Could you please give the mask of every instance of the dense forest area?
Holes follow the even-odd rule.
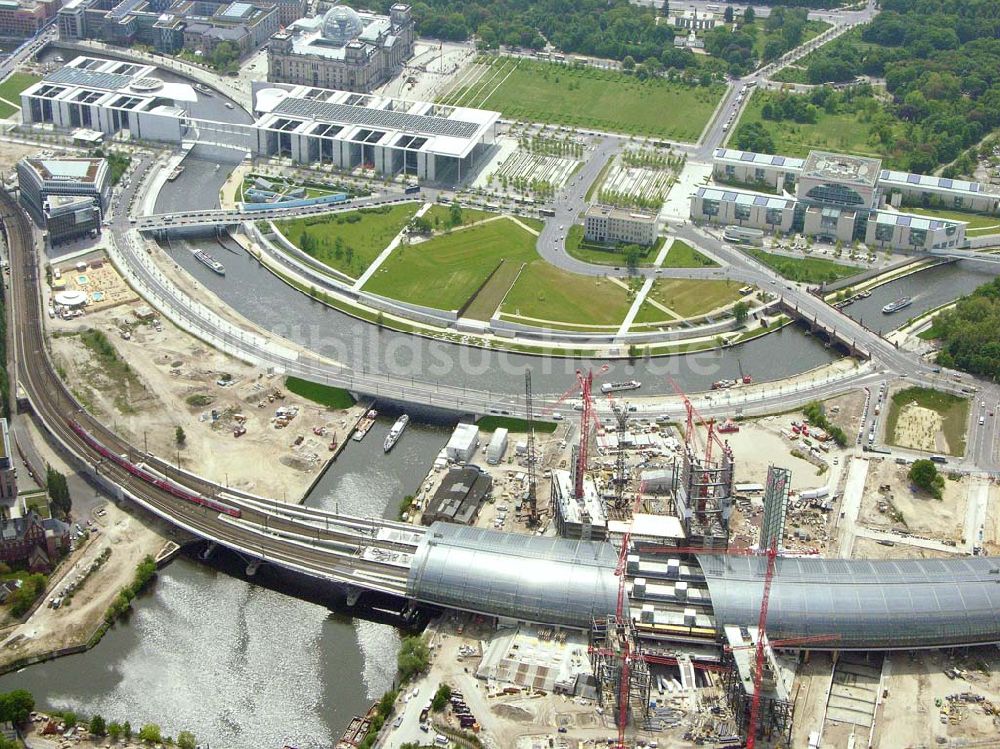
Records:
[[[993,0],[882,0],[882,12],[858,34],[853,32],[807,59],[806,79],[811,83],[850,81],[859,74],[884,79],[886,88],[893,98],[888,111],[906,126],[902,128],[883,126],[876,130],[883,153],[905,154],[905,167],[914,172],[927,172],[950,162],[1000,124],[1000,4]]]
[[[1000,277],[978,288],[970,295],[961,299],[954,308],[942,312],[934,319],[930,334],[939,339],[942,346],[937,358],[938,364],[998,380],[1000,376]]]

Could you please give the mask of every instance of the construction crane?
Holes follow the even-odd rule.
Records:
[[[536,460],[534,437],[533,412],[533,399],[530,369],[525,368],[525,402],[527,429],[527,438],[526,442],[527,452],[528,483],[526,500],[527,508],[527,524],[529,528],[535,527],[538,523],[535,464]]]
[[[576,382],[559,397],[549,412],[565,400],[579,391],[582,399],[582,409],[580,425],[580,439],[575,468],[574,497],[583,497],[584,476],[587,471],[589,447],[589,430],[591,425],[598,426],[598,420],[594,407],[592,392],[594,376],[593,370],[588,370],[586,374],[581,370],[576,370]],[[610,369],[607,364],[598,370],[598,374],[602,374]]]
[[[772,648],[798,648],[803,645],[836,641],[840,639],[840,634],[822,634],[808,636],[784,638],[777,640],[768,640],[767,644]],[[756,644],[746,644],[748,645],[724,646],[726,652],[756,648]]]
[[[767,559],[762,599],[758,622],[753,686],[754,690],[752,696],[746,747],[750,749],[754,749],[759,717],[765,653],[765,637],[770,593],[776,566],[777,550],[777,541],[775,538],[766,552]]]

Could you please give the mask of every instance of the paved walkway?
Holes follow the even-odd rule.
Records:
[[[369,266],[359,278],[354,283],[352,288],[359,291],[397,247],[400,245],[407,231],[407,226],[404,226],[388,245]],[[431,207],[432,203],[423,203],[420,209],[415,213],[414,218],[422,217]]]

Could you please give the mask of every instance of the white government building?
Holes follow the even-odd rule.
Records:
[[[813,151],[805,159],[719,148],[714,153],[713,172],[720,185],[699,187],[690,199],[690,217],[694,220],[786,233],[796,232],[826,240],[848,243],[859,240],[871,246],[917,250],[964,247],[966,222],[905,212],[908,205],[947,210],[954,209],[993,213],[1000,211],[1000,193],[990,192],[978,183],[885,170],[879,159]]]
[[[303,164],[326,164],[346,170],[362,166],[386,176],[404,173],[431,182],[455,183],[470,175],[480,158],[494,143],[499,112],[298,85],[255,82],[253,86],[255,121],[251,124],[217,122],[194,118],[190,110],[201,94],[188,84],[167,82],[156,76],[155,66],[80,56],[21,92],[22,119],[25,124],[46,123],[68,130],[84,128],[111,135],[127,130],[131,138],[166,142],[199,141],[228,146],[261,156],[282,156]]]

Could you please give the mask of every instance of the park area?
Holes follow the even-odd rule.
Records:
[[[723,85],[697,86],[655,78],[644,81],[624,73],[581,66],[536,62],[501,56],[478,60],[473,78],[464,78],[440,100],[447,104],[499,110],[506,117],[532,122],[546,122],[605,131],[654,136],[689,142],[696,141],[715,109],[724,91]]]
[[[493,300],[492,308],[486,315],[486,306],[476,305],[476,309],[487,319],[499,303],[522,264],[535,261],[538,257],[535,247],[536,235],[523,227],[531,224],[502,217],[494,220],[441,234],[421,242],[399,246],[372,276],[364,287],[364,291],[414,304],[445,310],[461,311],[471,302]]]
[[[42,79],[30,74],[15,72],[0,84],[0,118],[11,117],[20,107],[20,95],[22,91]]]
[[[968,399],[927,388],[911,387],[895,392],[891,398],[885,425],[885,442],[896,446],[929,452],[959,456],[964,455],[970,403]]]
[[[826,259],[809,257],[792,257],[757,249],[747,249],[748,253],[756,259],[789,280],[805,283],[827,283],[859,273],[859,268],[834,262]]]
[[[275,226],[287,240],[312,257],[326,265],[352,278],[360,276],[391,241],[409,222],[420,206],[416,202],[335,214],[273,222]]]
[[[638,312],[635,321],[635,326],[663,324],[681,319],[701,316],[736,302],[741,298],[740,289],[743,285],[734,281],[716,280],[665,279],[658,279],[654,283]]]
[[[751,123],[759,123],[770,135],[774,143],[774,152],[785,156],[804,157],[812,150],[824,150],[882,158],[884,154],[870,143],[870,122],[856,112],[849,111],[830,113],[819,107],[816,123],[800,123],[789,120],[777,120],[765,119],[762,115],[763,106],[769,101],[777,99],[778,94],[767,91],[755,91],[739,120],[739,126]]]

